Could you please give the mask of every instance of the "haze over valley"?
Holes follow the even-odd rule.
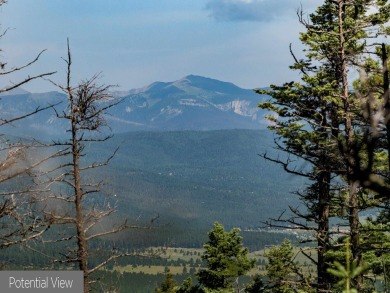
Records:
[[[271,132],[266,129],[265,112],[257,107],[258,103],[267,100],[266,96],[256,94],[251,90],[239,88],[234,84],[199,76],[189,75],[179,80],[171,82],[156,82],[143,88],[114,93],[117,98],[124,98],[120,104],[111,109],[107,118],[111,128],[105,130],[115,135],[107,142],[88,145],[90,161],[109,157],[114,149],[120,146],[110,165],[98,170],[95,175],[107,182],[106,194],[115,195],[121,217],[125,217],[134,222],[147,222],[158,214],[158,221],[164,228],[153,243],[160,245],[169,242],[176,245],[200,246],[206,233],[214,221],[220,221],[229,227],[239,227],[243,229],[257,229],[264,226],[263,222],[282,213],[289,205],[297,205],[297,199],[289,193],[304,186],[303,181],[280,172],[280,167],[260,157],[262,153],[277,154],[272,151],[273,139]],[[26,138],[37,137],[44,141],[60,139],[65,135],[66,125],[56,119],[56,112],[51,108],[5,128],[5,132]],[[2,110],[12,116],[54,103],[57,112],[66,111],[61,102],[65,97],[61,92],[33,93],[19,90],[2,96]],[[138,242],[137,237],[131,237],[130,241]],[[154,238],[148,235],[148,241]]]

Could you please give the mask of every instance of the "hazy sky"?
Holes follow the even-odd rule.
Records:
[[[41,49],[47,49],[40,61],[25,74],[41,73],[47,71],[59,71],[54,78],[56,82],[64,82],[65,64],[61,58],[66,56],[66,40],[69,36],[73,58],[73,81],[91,77],[94,73],[103,72],[102,82],[106,84],[118,84],[120,90],[142,87],[154,81],[174,81],[190,73],[232,82],[244,88],[251,88],[267,86],[271,83],[278,84],[292,79],[296,75],[287,68],[292,62],[288,47],[291,42],[298,55],[302,54],[299,39],[299,32],[303,30],[297,19],[296,10],[302,5],[305,11],[311,11],[323,1],[317,0],[62,0],[8,0],[8,3],[0,8],[0,20],[2,29],[10,28],[1,41],[1,49],[0,58],[11,66],[19,65],[32,59]],[[44,81],[30,84],[26,89],[38,92],[54,89]],[[22,76],[18,75],[12,76],[13,82]],[[5,86],[2,79],[0,86]]]

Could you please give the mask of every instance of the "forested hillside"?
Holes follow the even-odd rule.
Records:
[[[149,292],[162,293],[339,293],[390,292],[390,81],[389,65],[390,3],[386,0],[324,0],[309,14],[302,5],[296,12],[302,31],[299,36],[301,51],[289,46],[292,76],[275,70],[271,58],[282,59],[274,42],[290,35],[290,28],[279,29],[274,20],[283,24],[290,2],[266,0],[204,0],[205,8],[219,25],[211,42],[207,42],[204,15],[200,12],[189,18],[198,1],[158,1],[151,5],[146,1],[122,1],[118,2],[96,1],[91,5],[79,0],[77,13],[63,11],[72,1],[63,2],[57,19],[41,22],[51,29],[58,21],[64,31],[72,27],[75,34],[92,26],[96,31],[75,39],[88,41],[82,60],[90,60],[88,65],[76,66],[69,37],[64,48],[61,69],[30,73],[47,51],[42,49],[26,61],[18,55],[21,47],[35,50],[36,41],[15,43],[7,50],[23,62],[12,66],[0,56],[0,273],[28,270],[32,275],[53,270],[78,275],[83,293]],[[138,89],[115,91],[116,85],[102,82],[103,75],[95,72],[88,78],[80,78],[77,71],[93,65],[114,63],[90,59],[98,50],[104,57],[114,51],[118,68],[127,56],[149,55],[116,71],[116,78],[146,76],[144,62],[152,66],[149,75],[167,58],[163,72],[169,75],[188,63],[202,71],[200,67],[236,74],[237,64],[229,68],[228,63],[239,59],[248,66],[256,62],[253,52],[225,55],[225,51],[252,48],[252,39],[261,40],[261,46],[273,45],[265,55],[263,78],[276,79],[275,84],[253,90],[240,88],[232,83],[196,75],[187,75],[175,81],[158,81]],[[46,3],[42,19],[59,7],[44,0],[33,6],[20,6],[21,1],[10,1],[19,5],[11,14],[28,8],[28,26],[38,19],[30,16]],[[11,284],[12,277],[1,289],[38,289],[45,278],[20,279]],[[261,29],[267,31],[265,43],[257,34],[247,35],[248,24],[237,30],[240,21],[261,21]],[[39,80],[54,89],[42,94],[33,94],[21,88]],[[115,35],[122,23],[128,23],[126,34],[137,23],[136,38]],[[196,22],[198,29],[180,34],[190,43],[185,45],[173,38],[177,29],[187,29]],[[121,11],[110,15],[118,7],[142,12],[133,19]],[[102,4],[111,6],[96,13],[99,25],[88,14]],[[116,39],[101,41],[104,36],[102,23],[111,24],[107,35]],[[224,37],[242,33],[246,36],[220,43]],[[172,11],[171,2],[186,6],[186,10]],[[116,41],[132,40],[118,51]],[[8,36],[8,28],[0,31],[0,41]],[[148,26],[156,21],[157,36]],[[62,25],[70,18],[78,26]],[[9,1],[0,0],[1,13]],[[58,52],[58,42],[51,39],[50,43]],[[221,53],[228,59],[217,63]],[[160,46],[167,42],[176,49]],[[132,70],[138,61],[143,66]],[[98,47],[89,45],[99,39]],[[269,21],[275,26],[262,27]],[[224,23],[234,21],[234,28]]]
[[[126,216],[132,221],[148,221],[158,214],[160,224],[169,224],[169,230],[164,228],[165,240],[180,245],[185,238],[196,239],[190,234],[195,233],[203,238],[214,221],[222,221],[227,227],[256,228],[265,227],[264,222],[270,217],[274,217],[285,211],[288,205],[298,205],[297,198],[290,193],[304,187],[305,181],[281,172],[281,168],[271,162],[264,160],[259,154],[266,152],[273,154],[272,148],[273,138],[267,130],[222,130],[218,131],[150,132],[135,132],[115,135],[108,143],[90,147],[91,157],[108,155],[113,148],[119,145],[119,150],[109,166],[101,170],[105,180],[109,183],[109,192],[116,194],[120,213]],[[203,243],[197,239],[192,243],[184,242],[191,245]],[[304,169],[304,163],[298,166]]]

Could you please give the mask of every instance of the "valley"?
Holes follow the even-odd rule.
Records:
[[[104,183],[100,193],[86,203],[91,207],[102,203],[117,210],[110,219],[102,222],[98,229],[126,221],[131,228],[92,242],[89,262],[92,267],[108,256],[113,246],[120,251],[131,252],[132,256],[119,259],[97,272],[97,278],[103,279],[105,284],[116,284],[121,292],[153,292],[169,269],[179,283],[202,267],[201,254],[208,232],[215,222],[220,222],[229,230],[235,227],[240,229],[244,244],[258,260],[259,265],[251,274],[264,271],[265,259],[254,254],[287,238],[298,244],[300,235],[281,229],[271,230],[266,228],[265,221],[288,212],[288,207],[301,205],[293,192],[305,187],[305,180],[283,173],[279,166],[261,157],[266,152],[268,156],[281,157],[273,148],[274,138],[261,117],[266,113],[257,108],[257,103],[265,97],[224,82],[202,77],[190,75],[180,80],[169,83],[156,82],[144,88],[121,93],[122,102],[106,115],[111,127],[105,130],[114,137],[99,143],[87,142],[80,163],[86,166],[101,162],[115,154],[108,165],[85,172],[83,177],[86,181]],[[11,99],[27,106],[30,110],[45,105],[56,104],[56,113],[49,109],[3,129],[10,142],[35,139],[45,142],[55,142],[64,138],[67,126],[55,118],[55,114],[67,111],[60,101],[65,97],[60,93],[33,94],[19,91],[2,98],[6,101]],[[7,269],[38,268],[63,269],[62,265],[52,263],[51,259],[55,258],[59,250],[67,250],[67,243],[49,243],[64,228],[54,227],[46,235],[43,242],[18,248],[12,247],[0,259]],[[2,106],[12,113],[22,107],[6,102]],[[52,193],[61,192],[61,186],[52,186]],[[43,170],[53,165],[65,163],[60,161],[42,166]],[[297,168],[306,168],[298,162]],[[40,253],[30,255],[31,250]],[[243,277],[246,283],[250,277]],[[15,132],[15,126],[21,131]]]
[[[108,167],[101,169],[108,184],[109,191],[118,202],[119,214],[126,216],[132,222],[149,221],[158,215],[157,222],[163,226],[164,234],[168,233],[164,241],[187,247],[199,246],[200,243],[181,242],[188,237],[195,239],[204,239],[204,237],[191,237],[192,232],[204,236],[215,220],[221,222],[229,228],[238,227],[243,230],[262,227],[268,218],[276,217],[291,205],[298,205],[297,198],[290,193],[304,186],[305,182],[280,172],[280,167],[257,156],[265,151],[272,155],[272,138],[266,130],[221,130],[205,132],[200,131],[172,132],[136,132],[117,135],[107,143],[91,149],[91,155],[97,153],[101,156],[108,156],[114,146],[120,146],[116,156]],[[167,231],[167,226],[177,233],[173,235]]]

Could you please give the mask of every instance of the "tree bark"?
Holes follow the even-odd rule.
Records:
[[[67,84],[67,89],[70,106],[70,113],[72,148],[72,162],[73,168],[72,172],[74,192],[75,218],[77,241],[77,261],[79,268],[83,273],[84,289],[84,293],[89,293],[89,276],[87,263],[88,255],[88,249],[84,227],[83,208],[82,202],[83,196],[83,192],[81,186],[81,179],[79,162],[81,151],[80,146],[80,142],[77,135],[78,134],[77,123],[77,105],[76,107],[71,84],[71,72],[70,68],[72,63],[70,50],[68,42],[68,61]]]
[[[339,50],[341,67],[342,97],[343,101],[345,136],[345,147],[343,151],[345,159],[348,190],[350,238],[351,249],[353,260],[357,262],[358,267],[361,263],[360,241],[359,224],[359,203],[357,195],[357,183],[354,177],[355,165],[354,147],[353,142],[354,138],[354,134],[352,126],[352,115],[348,85],[347,67],[346,52],[345,53],[344,19],[346,0],[338,0],[339,32],[339,38],[340,46]],[[357,276],[354,282],[358,291],[361,291],[362,285],[363,285],[361,276]]]
[[[77,260],[79,264],[79,269],[83,271],[84,287],[84,293],[89,293],[89,283],[87,262],[88,256],[88,249],[87,244],[86,237],[83,224],[84,223],[83,214],[83,208],[82,203],[83,195],[81,187],[80,176],[79,160],[80,154],[80,150],[78,146],[79,143],[76,136],[75,124],[72,117],[72,141],[73,163],[74,188],[75,196],[75,200],[76,222],[77,244],[78,247]],[[72,112],[74,111],[72,108]]]
[[[389,155],[390,153],[390,97],[389,86],[390,82],[389,80],[388,61],[388,57],[386,45],[385,43],[382,43],[381,48],[382,54],[381,54],[383,73],[383,85],[384,115],[384,120],[386,128],[387,145],[387,149]],[[388,157],[388,168],[390,171],[390,154]]]

